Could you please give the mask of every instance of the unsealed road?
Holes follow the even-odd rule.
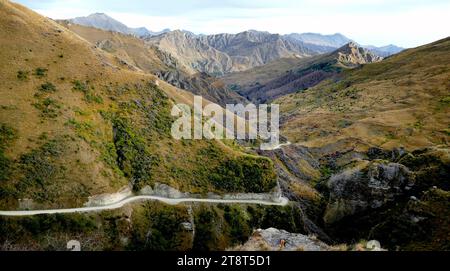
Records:
[[[201,203],[228,204],[250,204],[274,206],[284,206],[288,204],[288,199],[280,196],[279,202],[260,200],[246,200],[232,199],[228,200],[222,199],[216,199],[184,198],[168,198],[157,196],[142,195],[140,196],[135,196],[129,197],[115,203],[101,206],[86,207],[66,209],[31,210],[19,211],[0,211],[0,216],[29,216],[47,214],[59,214],[82,213],[110,210],[119,209],[125,205],[133,202],[146,201],[159,201],[167,204],[174,205],[182,203],[192,203],[197,202]]]

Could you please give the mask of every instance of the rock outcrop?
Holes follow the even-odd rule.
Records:
[[[371,209],[379,208],[390,202],[394,201],[396,197],[411,189],[414,183],[414,175],[409,169],[400,164],[381,161],[375,161],[371,162],[363,161],[355,167],[344,171],[331,177],[328,182],[328,187],[330,192],[329,201],[324,218],[326,223],[333,223],[345,217]]]
[[[351,42],[338,49],[335,53],[338,57],[337,56],[338,63],[347,67],[355,66],[368,63],[379,62],[384,58],[378,56],[374,54],[368,50],[359,46],[355,42]]]
[[[330,247],[313,236],[308,236],[301,234],[290,233],[286,231],[273,228],[263,230],[261,229],[256,230],[247,242],[241,246],[235,248],[232,250],[241,251],[324,251],[331,250]]]

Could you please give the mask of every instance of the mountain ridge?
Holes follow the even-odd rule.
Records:
[[[259,103],[269,102],[281,96],[297,91],[302,91],[338,74],[343,70],[355,68],[364,64],[381,61],[383,59],[377,56],[353,42],[349,43],[330,53],[302,59],[298,59],[294,64],[284,71],[280,70],[273,78],[266,77],[267,81],[261,82],[256,78],[253,83],[241,86],[237,85],[236,79],[239,74],[235,76],[225,77],[224,81],[230,84],[235,84],[234,87],[241,95],[254,102]],[[256,68],[256,74],[246,73],[247,79],[252,76],[258,78],[258,73],[268,74],[264,70],[265,66]],[[267,69],[272,69],[272,65],[268,64]]]
[[[234,34],[225,33],[206,35],[198,35],[185,30],[175,30],[171,31],[167,29],[159,32],[152,32],[144,28],[131,28],[103,13],[95,13],[85,17],[79,17],[67,20],[71,23],[138,36],[174,57],[190,74],[201,73],[206,73],[213,76],[222,75],[234,72],[241,72],[282,58],[303,57],[332,52],[352,40],[339,33],[328,35],[324,35],[316,33],[293,33],[285,35],[273,34],[266,31],[249,30]],[[403,48],[393,46],[376,47],[372,46],[365,46],[380,56],[385,57],[398,52]]]
[[[119,33],[135,35],[135,36],[142,37],[150,35],[157,35],[169,31],[169,29],[165,29],[159,32],[153,32],[149,30],[145,27],[131,28],[127,26],[121,22],[115,19],[104,13],[94,13],[84,17],[78,17],[66,20],[72,23],[81,25],[86,26],[98,28],[103,30],[119,32]]]

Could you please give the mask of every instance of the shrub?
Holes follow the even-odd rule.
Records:
[[[34,75],[39,78],[45,77],[47,75],[48,69],[43,68],[39,67],[35,69]]]
[[[74,80],[76,81],[73,81],[73,90],[82,92],[84,95],[85,100],[90,103],[96,103],[100,104],[103,103],[103,100],[101,96],[95,94],[91,91],[89,86],[86,82],[82,82],[78,80]]]
[[[49,93],[51,92],[55,92],[56,90],[56,86],[49,82],[45,82],[47,83],[42,84],[39,88],[40,91]]]
[[[22,72],[21,70],[17,72],[17,78],[22,81],[24,81],[28,79],[28,76],[29,72],[23,71]]]
[[[218,214],[213,210],[209,210],[208,207],[200,210],[195,216],[196,234],[195,233],[193,248],[200,251],[206,251],[210,249],[210,247],[217,243],[217,235],[214,231],[215,225],[218,218]]]
[[[158,163],[158,158],[150,153],[144,138],[137,134],[131,127],[127,119],[121,118],[115,118],[113,121],[114,139],[114,143],[117,153],[117,161],[118,167],[123,171],[124,175],[132,180],[134,189],[139,190],[143,188],[146,182],[150,181],[152,176],[152,169],[153,165]]]
[[[22,155],[19,160],[19,165],[23,172],[23,177],[17,187],[19,191],[24,192],[31,187],[36,187],[45,188],[46,185],[53,183],[55,178],[62,169],[54,163],[54,159],[60,157],[63,152],[63,145],[61,140],[50,140],[37,149],[33,150],[29,153]],[[48,196],[41,192],[38,196],[41,199]]]
[[[271,191],[276,185],[276,177],[272,163],[269,159],[257,157],[244,156],[238,158],[226,160],[217,167],[214,173],[211,174],[211,181],[216,188],[229,192],[242,192],[261,193]]]
[[[248,219],[243,210],[240,209],[240,207],[233,207],[225,206],[224,213],[224,217],[230,227],[230,236],[232,240],[237,243],[241,243],[247,241],[252,231],[250,227]]]
[[[4,124],[1,124],[0,122],[0,148],[6,144],[9,141],[15,138],[16,134],[15,130],[12,128]]]
[[[16,134],[16,132],[10,127],[3,124],[0,124],[0,181],[7,179],[9,175],[10,170],[9,170],[11,162],[10,159],[5,156],[4,151],[6,149],[7,143],[15,138]]]
[[[4,180],[8,178],[9,172],[10,160],[5,156],[4,151],[4,150],[0,148],[0,181]]]
[[[338,121],[337,126],[340,128],[346,128],[352,125],[354,123],[351,121],[346,119],[342,119]]]
[[[78,80],[74,80],[76,81],[73,81],[73,90],[80,91],[84,93],[88,91],[88,85],[85,83]]]
[[[48,118],[55,118],[60,114],[59,110],[61,106],[57,101],[51,98],[46,98],[43,100],[33,104],[34,107],[41,111],[41,117]]]

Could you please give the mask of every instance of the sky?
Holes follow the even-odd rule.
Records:
[[[311,32],[325,34],[341,33],[361,44],[368,45],[382,46],[392,44],[408,48],[426,44],[450,36],[450,0],[444,0],[126,0],[12,0],[53,19],[64,19],[87,15],[97,12],[105,13],[131,27],[146,27],[150,30],[157,31],[167,28],[188,30],[198,34],[236,33],[251,29],[282,34]]]

